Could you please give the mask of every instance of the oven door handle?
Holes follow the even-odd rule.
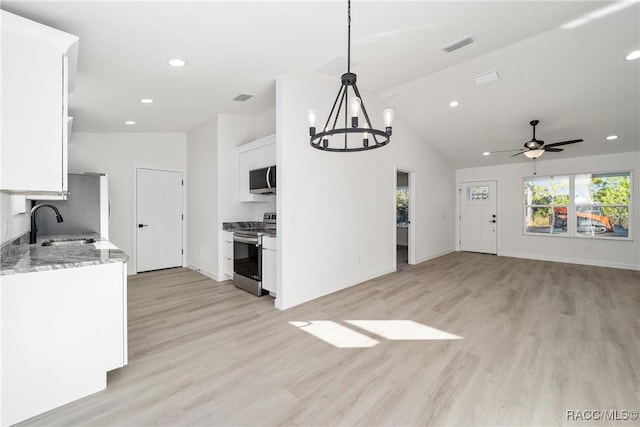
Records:
[[[233,238],[234,242],[238,242],[242,243],[253,244],[258,245],[258,240],[254,238],[246,238],[238,236],[234,236]]]

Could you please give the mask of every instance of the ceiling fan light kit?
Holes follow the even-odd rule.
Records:
[[[527,157],[534,160],[542,156],[543,155],[545,150],[541,149],[532,149],[534,150],[525,151],[524,154]]]
[[[347,72],[341,76],[341,85],[325,124],[321,132],[316,132],[316,114],[312,109],[307,112],[309,124],[310,145],[314,148],[325,151],[340,152],[354,152],[368,150],[383,147],[389,143],[392,132],[393,110],[387,109],[383,111],[385,129],[384,131],[373,128],[363,101],[356,83],[357,79],[356,74],[350,71],[351,62],[350,57],[351,27],[351,9],[349,0],[348,5],[348,37]],[[329,136],[344,134],[344,145],[337,147],[331,147]],[[344,107],[344,127],[336,128],[341,112]],[[363,136],[356,144],[347,137],[351,134],[359,134]],[[360,127],[359,118],[361,112],[365,123]],[[349,87],[353,90],[353,96],[349,98]],[[332,128],[328,127],[333,120]],[[351,114],[349,117],[349,109]]]

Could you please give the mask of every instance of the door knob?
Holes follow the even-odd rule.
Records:
[[[146,227],[149,225],[147,224],[138,224],[139,229],[140,228]]]
[[[492,223],[496,223],[496,222],[495,218],[494,220],[491,220],[488,222]]]

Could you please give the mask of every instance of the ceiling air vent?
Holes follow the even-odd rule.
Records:
[[[253,95],[245,94],[240,94],[234,98],[233,99],[234,101],[243,102],[244,102],[253,97]]]
[[[441,50],[448,52],[446,53],[450,53],[474,42],[473,36],[469,35],[461,39],[441,48]]]
[[[347,62],[345,58],[341,56],[336,56],[326,62],[314,70],[317,73],[332,76],[340,75],[347,70]],[[353,68],[359,64],[351,60],[351,67]]]
[[[500,74],[499,76],[498,70],[493,70],[488,72],[474,76],[473,78],[477,86],[479,86],[490,82],[495,81],[500,79]]]

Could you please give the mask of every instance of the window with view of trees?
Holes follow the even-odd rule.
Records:
[[[524,187],[525,199],[525,220],[526,232],[531,233],[558,234],[567,234],[567,211],[569,203],[569,196],[570,188],[568,176],[560,176],[558,177],[534,177],[525,181]]]
[[[575,236],[598,237],[628,238],[631,210],[631,172],[614,172],[606,173],[579,174],[564,176],[531,177],[524,180],[525,220],[525,233],[530,234],[564,235]]]
[[[408,187],[397,187],[396,192],[397,219],[397,226],[408,226],[408,217],[409,213],[408,210],[409,198]]]
[[[616,172],[618,173],[584,174],[575,176],[575,194],[577,233],[583,235],[597,236],[608,235],[622,237],[628,237],[629,219],[629,211],[631,195],[631,181],[629,172]]]

